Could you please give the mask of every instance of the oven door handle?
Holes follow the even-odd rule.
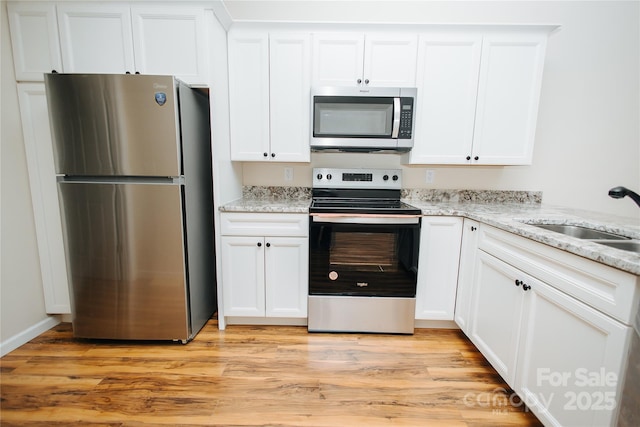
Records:
[[[405,215],[383,214],[331,214],[311,213],[310,215],[313,222],[345,224],[419,224],[422,215]]]

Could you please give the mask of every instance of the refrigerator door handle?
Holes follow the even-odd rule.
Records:
[[[105,177],[101,176],[97,177],[91,176],[76,176],[58,175],[56,179],[58,183],[82,183],[86,184],[90,183],[111,184],[151,184],[156,185],[160,184],[173,185],[185,185],[185,179],[183,176],[167,177],[133,177],[125,176],[121,177],[117,176],[111,176]]]

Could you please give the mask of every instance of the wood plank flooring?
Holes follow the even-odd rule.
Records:
[[[308,334],[306,327],[262,326],[230,326],[224,331],[218,331],[216,320],[211,320],[191,343],[185,345],[174,343],[77,340],[73,338],[70,324],[61,324],[0,359],[1,426],[48,425],[86,425],[133,426],[137,425],[318,426],[538,426],[540,422],[522,406],[513,403],[512,392],[461,331],[452,330],[417,329],[413,336],[363,334]]]

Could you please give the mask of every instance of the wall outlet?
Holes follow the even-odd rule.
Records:
[[[428,169],[427,171],[426,169],[425,177],[426,183],[430,184],[434,182],[435,178],[435,172],[434,170]]]
[[[287,181],[293,181],[293,175],[294,177],[293,168],[291,167],[285,167],[284,170],[284,180]]]

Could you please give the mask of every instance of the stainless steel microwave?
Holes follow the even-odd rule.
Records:
[[[312,121],[311,150],[316,151],[394,152],[407,152],[413,147],[416,97],[417,88],[361,87],[318,87],[312,89]]]

